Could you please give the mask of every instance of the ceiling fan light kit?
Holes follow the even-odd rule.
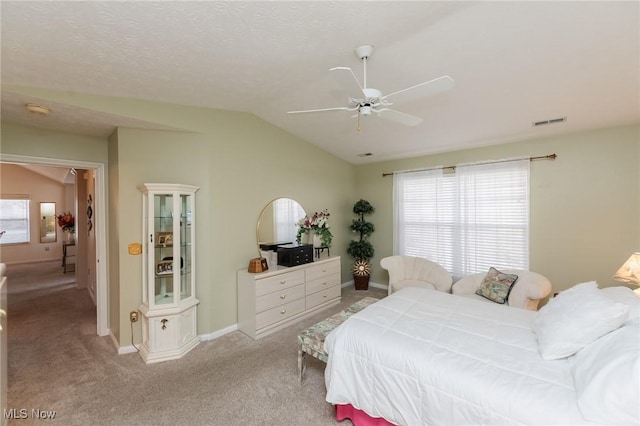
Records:
[[[357,130],[360,130],[359,120],[360,116],[370,116],[374,113],[378,117],[409,126],[414,126],[423,122],[421,118],[388,108],[391,105],[416,99],[452,89],[454,81],[450,76],[442,76],[383,96],[381,91],[367,86],[367,60],[373,52],[373,45],[363,45],[355,49],[355,54],[363,63],[363,83],[362,85],[350,67],[334,67],[329,70],[335,78],[352,96],[348,96],[348,106],[305,110],[289,111],[288,114],[297,114],[340,111],[357,111],[353,118],[358,118]]]
[[[371,45],[364,45],[355,49],[355,52],[358,58],[363,59],[367,58],[371,56],[373,50],[373,46]]]

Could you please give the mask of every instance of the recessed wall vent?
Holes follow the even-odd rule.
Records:
[[[358,157],[365,157],[372,156],[374,155],[370,152],[365,153],[357,154]]]
[[[567,121],[567,117],[560,117],[562,118],[558,118],[546,120],[541,121],[533,122],[533,127],[535,127],[553,124],[558,123],[566,122]]]

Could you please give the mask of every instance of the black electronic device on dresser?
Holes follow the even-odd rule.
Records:
[[[277,249],[277,264],[283,266],[289,267],[313,262],[313,244],[297,244],[280,245]]]

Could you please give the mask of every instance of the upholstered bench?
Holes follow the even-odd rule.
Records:
[[[326,363],[328,357],[323,347],[326,336],[349,317],[355,313],[378,301],[379,299],[369,297],[365,297],[347,308],[327,318],[304,330],[297,336],[298,346],[298,368],[299,382],[302,383],[306,369],[306,353]]]

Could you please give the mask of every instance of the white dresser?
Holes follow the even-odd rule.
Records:
[[[335,305],[341,302],[340,257],[333,257],[294,267],[278,267],[262,273],[250,273],[245,270],[240,270],[237,275],[238,295],[238,329],[255,339],[265,336],[304,318]]]

